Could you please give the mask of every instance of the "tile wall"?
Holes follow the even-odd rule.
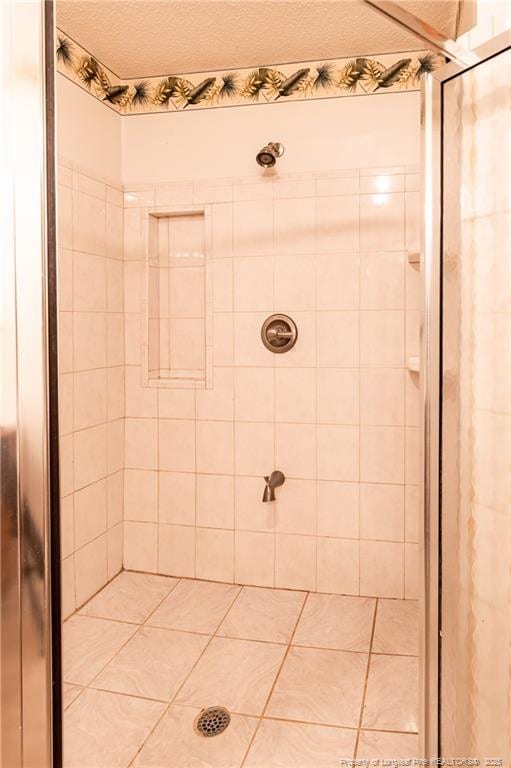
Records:
[[[59,300],[61,511],[63,611],[65,617],[86,601],[122,568],[123,471],[124,455],[123,196],[119,185],[107,184],[62,162],[59,168],[58,206],[59,210]]]
[[[126,187],[124,197],[125,385],[124,568],[229,582],[371,596],[409,598],[417,597],[419,444],[418,376],[406,369],[407,357],[419,354],[419,275],[417,265],[408,263],[407,253],[418,251],[418,168],[394,167],[291,176],[264,176],[203,182]],[[143,313],[146,273],[146,225],[148,213],[180,205],[203,205],[211,219],[213,270],[213,387],[206,390],[151,388],[143,385],[142,349],[147,343]],[[299,339],[293,350],[283,355],[273,355],[260,343],[260,324],[273,312],[286,312],[298,323]],[[287,478],[275,504],[262,504],[263,476],[280,468]]]

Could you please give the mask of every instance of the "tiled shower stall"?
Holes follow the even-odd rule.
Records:
[[[60,174],[60,279],[62,520],[64,613],[69,616],[123,568],[130,570],[240,584],[388,598],[418,598],[418,374],[409,368],[409,361],[418,355],[419,275],[414,256],[418,250],[418,168],[409,166],[296,174],[262,173],[258,176],[155,184],[121,184],[94,177],[62,159]],[[259,334],[264,320],[274,312],[288,314],[298,326],[298,342],[287,354],[275,355],[266,349]],[[264,477],[277,468],[287,476],[275,503],[263,503]]]

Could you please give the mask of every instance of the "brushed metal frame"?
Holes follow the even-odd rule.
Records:
[[[60,737],[60,615],[59,592],[57,371],[56,367],[55,202],[53,100],[53,1],[37,0],[27,3],[9,0],[2,5],[5,65],[8,77],[1,85],[7,90],[5,117],[7,145],[2,172],[5,184],[1,215],[9,227],[9,236],[2,257],[9,280],[0,281],[9,315],[6,327],[8,362],[1,369],[2,545],[1,599],[2,672],[9,671],[9,678],[1,677],[2,764],[11,768],[61,766]]]
[[[423,168],[422,197],[422,249],[421,268],[423,272],[422,289],[420,341],[421,375],[420,385],[422,447],[423,454],[421,483],[420,558],[421,611],[420,632],[420,756],[431,759],[439,757],[439,626],[441,592],[440,577],[440,536],[439,525],[440,515],[441,373],[441,192],[441,127],[440,88],[437,80],[428,76],[422,85],[421,102],[422,158]]]

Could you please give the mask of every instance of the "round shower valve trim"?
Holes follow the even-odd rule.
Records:
[[[288,351],[293,348],[296,343],[298,336],[298,332],[296,324],[289,316],[281,314],[274,314],[267,318],[263,324],[261,331],[261,338],[266,348],[275,353],[283,353]]]

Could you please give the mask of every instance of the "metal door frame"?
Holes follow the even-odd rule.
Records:
[[[442,90],[444,84],[511,48],[511,32],[505,32],[473,51],[467,50],[391,0],[361,0],[364,4],[407,31],[422,39],[428,47],[445,56],[451,62],[424,77],[421,88],[422,180],[422,236],[421,269],[423,273],[420,342],[421,376],[421,421],[422,443],[421,510],[420,541],[422,606],[420,640],[420,755],[433,760],[441,756],[441,640],[442,572],[441,552],[442,538],[441,512],[442,400],[442,220],[443,198],[442,123]]]
[[[4,0],[0,13],[2,41],[3,103],[5,113],[1,130],[7,149],[2,170],[2,195],[0,213],[2,225],[2,354],[0,397],[0,429],[2,538],[1,585],[1,698],[2,764],[11,768],[58,768],[61,764],[60,553],[59,530],[57,327],[54,99],[54,0],[32,0],[26,4],[15,0]]]
[[[441,634],[442,630],[442,416],[442,288],[443,232],[442,222],[444,193],[443,184],[442,130],[443,116],[443,85],[511,48],[511,30],[498,36],[476,49],[473,63],[450,63],[427,75],[422,88],[421,120],[423,143],[423,235],[422,266],[424,270],[421,339],[421,361],[423,361],[421,391],[424,458],[422,486],[422,585],[425,597],[422,638],[423,646],[421,675],[424,695],[422,704],[421,723],[424,756],[429,758],[442,757],[442,721],[441,698],[442,662]]]

